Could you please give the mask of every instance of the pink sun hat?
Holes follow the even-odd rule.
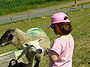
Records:
[[[61,12],[57,12],[59,13],[56,13],[52,16],[51,21],[51,25],[47,28],[50,28],[52,25],[53,24],[64,22],[67,23],[65,22],[70,22],[69,18],[68,17],[65,13]],[[65,19],[63,18],[67,17],[67,19]]]

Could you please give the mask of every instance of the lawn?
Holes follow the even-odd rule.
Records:
[[[75,42],[73,57],[73,67],[90,67],[90,64],[88,64],[90,61],[90,40],[89,42],[90,38],[90,7],[89,9],[85,9],[82,11],[78,10],[76,11],[66,13],[69,17],[72,23],[73,29],[74,30],[70,33],[73,35]],[[32,28],[37,27],[43,30],[47,34],[50,39],[51,44],[52,42],[57,36],[54,34],[52,29],[47,29],[50,24],[51,16],[47,16],[46,18],[39,18],[41,17],[37,18],[34,18],[29,21],[27,20],[18,21],[15,23],[0,25],[0,38],[5,31],[6,30],[10,28],[18,28],[25,32],[29,29]],[[14,48],[14,46],[10,44],[10,45],[4,47],[0,47],[0,54],[15,50],[17,50],[15,46]],[[49,59],[47,55],[45,56],[44,57],[40,64],[40,67],[48,67],[49,63]]]
[[[16,13],[26,11],[31,9],[32,11],[32,9],[43,8],[49,6],[53,6],[59,4],[70,2],[75,1],[73,0],[0,0],[0,16],[5,15]]]

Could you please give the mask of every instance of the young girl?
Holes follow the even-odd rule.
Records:
[[[77,6],[77,2],[75,0],[74,6],[75,4],[75,9]]]
[[[53,43],[51,49],[47,49],[46,52],[49,56],[50,60],[49,65],[49,67],[72,67],[72,58],[74,46],[74,41],[72,35],[69,33],[72,31],[72,27],[70,21],[68,17],[65,13],[59,12],[55,14],[54,14],[51,19],[51,25],[48,27],[51,27],[54,31],[56,35],[60,35],[60,37],[59,37],[53,41]]]

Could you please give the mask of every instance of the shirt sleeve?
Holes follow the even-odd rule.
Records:
[[[55,52],[60,56],[62,49],[62,45],[60,41],[60,40],[57,39],[53,41],[52,45],[51,50]]]

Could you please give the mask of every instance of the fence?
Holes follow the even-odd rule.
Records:
[[[16,59],[17,56],[18,58],[18,54],[19,54],[23,51],[21,50],[15,50],[17,51],[13,51],[5,53],[0,55],[0,67],[8,67],[9,63],[12,59]]]
[[[43,17],[48,16],[60,11],[63,12],[70,12],[74,10],[82,10],[84,8],[90,8],[90,4],[86,4],[86,5],[77,6],[77,8],[73,7],[60,9],[54,10],[56,9],[50,8],[44,8],[36,10],[32,10],[31,12],[21,13],[23,14],[18,14],[10,16],[5,16],[4,18],[4,16],[0,18],[0,24],[11,22],[15,22],[19,20],[29,20],[36,17]]]
[[[83,8],[86,8],[85,5],[82,5],[77,7],[78,8],[70,7],[70,8],[65,8],[60,10],[49,11],[48,10],[45,12],[43,11],[41,12],[40,10],[39,12],[33,14],[28,13],[24,15],[20,15],[19,13],[18,16],[16,16],[15,15],[9,18],[9,20],[10,22],[13,22],[18,20],[23,20],[23,19],[30,20],[31,18],[34,18],[34,17],[44,17],[44,16],[47,16],[59,11],[70,12],[74,10],[77,10],[79,9],[82,10]],[[90,25],[90,23],[86,24],[86,23],[84,23],[78,27],[75,27],[76,30],[73,30],[75,31],[85,27],[84,28]],[[85,55],[83,59],[80,59],[80,61],[77,61],[77,62],[73,63],[73,65],[78,65],[90,55],[90,53],[88,55]],[[81,35],[79,35],[80,33],[77,33],[78,35],[76,38],[78,40],[78,38],[77,37],[80,36],[79,38],[82,38],[83,39],[84,36],[88,35],[90,33],[90,31],[87,30],[86,32],[85,35],[83,35],[81,36]],[[72,18],[77,20],[77,19],[80,19],[81,17],[86,17],[86,16],[89,16],[90,14],[84,16],[79,16],[80,17]],[[50,40],[53,41],[53,39],[52,38],[56,36],[51,36]],[[48,30],[48,34],[50,34]],[[89,7],[88,5],[87,6]],[[77,47],[74,47],[77,48]],[[20,16],[19,15],[20,15]],[[46,27],[45,28],[46,28]]]

